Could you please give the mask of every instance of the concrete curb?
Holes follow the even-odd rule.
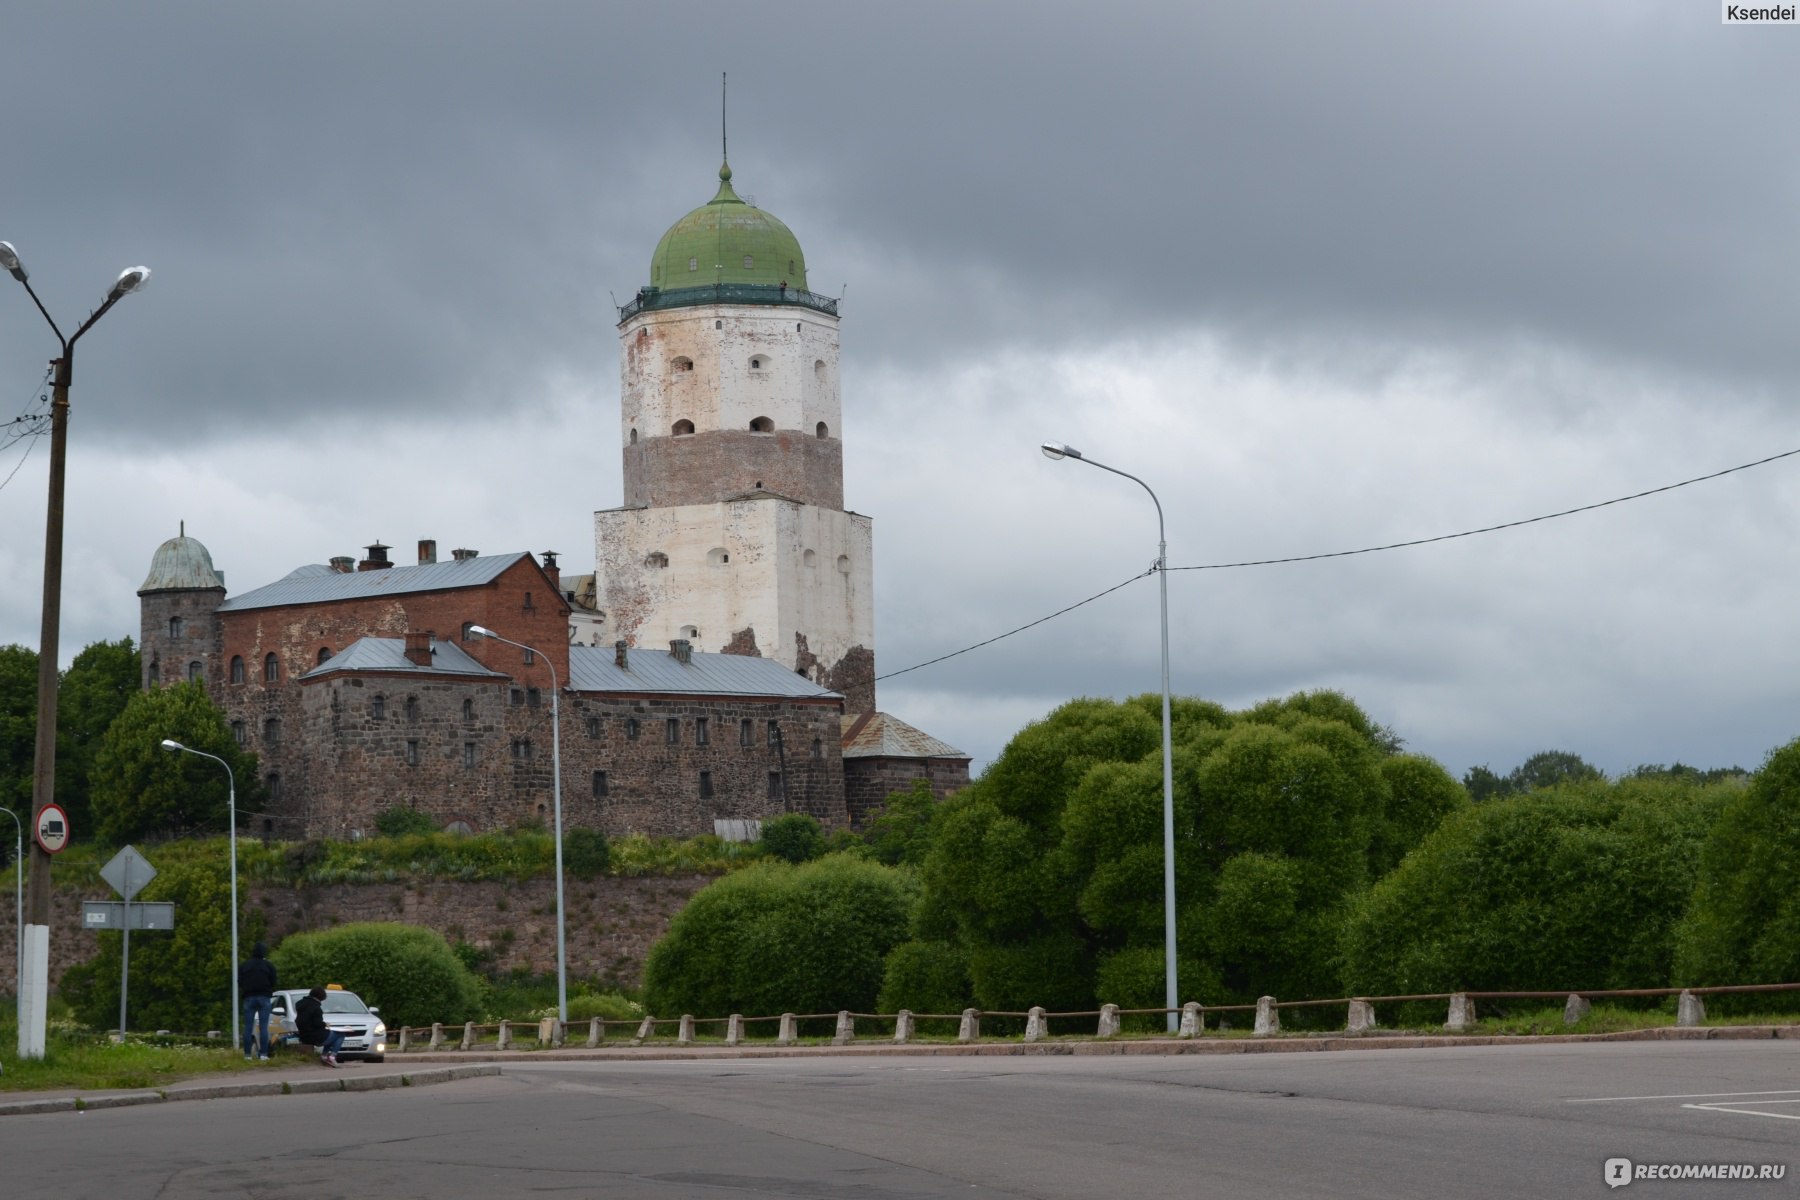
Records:
[[[264,1096],[357,1092],[424,1086],[483,1076],[498,1076],[502,1069],[497,1065],[470,1063],[462,1065],[369,1074],[314,1076],[300,1079],[219,1083],[176,1084],[162,1090],[106,1093],[0,1100],[0,1116],[96,1110],[191,1100],[230,1099]]]

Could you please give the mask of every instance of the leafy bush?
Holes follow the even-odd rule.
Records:
[[[385,810],[376,817],[375,824],[378,833],[384,836],[393,837],[417,834],[428,834],[436,831],[437,823],[431,816],[418,810],[396,805]]]
[[[598,1017],[606,1021],[640,1021],[645,1012],[642,1005],[616,992],[574,994],[567,999],[569,1022],[586,1021]]]
[[[825,852],[825,842],[820,823],[815,817],[804,813],[788,813],[763,823],[760,843],[766,854],[790,863],[802,863],[821,857]]]
[[[283,941],[271,955],[285,987],[323,986],[334,981],[359,994],[367,1004],[380,1007],[389,1026],[462,1022],[479,1016],[483,986],[441,936],[428,928],[391,923],[355,923],[316,933],[292,935]]]
[[[1700,986],[1793,981],[1800,978],[1800,743],[1799,739],[1773,751],[1745,789],[1732,791],[1700,852],[1697,884],[1691,906],[1678,929],[1675,975],[1679,984]],[[1734,1004],[1792,1010],[1800,995],[1750,994]],[[1730,1011],[1735,1002],[1718,996],[1719,1007]]]
[[[908,874],[841,854],[797,866],[767,861],[722,878],[700,891],[672,921],[669,932],[652,948],[645,968],[645,1002],[650,1011],[665,1015],[725,1016],[736,1011],[748,1015],[870,1009],[881,986],[885,958],[905,937],[918,886]]]
[[[1686,783],[1600,781],[1574,784],[1489,801],[1454,814],[1353,907],[1343,941],[1346,983],[1351,994],[1401,994],[1463,990],[1561,990],[1668,986],[1671,980],[1672,932],[1694,889],[1701,844],[1728,792]]]
[[[563,856],[565,873],[577,879],[588,880],[606,873],[610,862],[610,851],[606,837],[599,829],[583,828],[565,829],[563,836]]]
[[[890,795],[876,817],[870,822],[865,840],[873,849],[876,859],[888,865],[917,865],[922,862],[930,845],[933,821],[938,809],[938,803],[927,780],[916,780],[911,788]]]
[[[904,1008],[917,1013],[951,1014],[960,1012],[972,1004],[967,957],[957,946],[941,941],[909,941],[896,946],[885,961],[883,984],[877,1000],[877,1012],[894,1013]]]

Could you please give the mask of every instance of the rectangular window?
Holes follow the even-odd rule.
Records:
[[[518,760],[530,760],[532,756],[532,744],[530,739],[514,739],[511,744],[513,757]]]
[[[603,770],[592,771],[592,794],[594,798],[605,798],[608,794],[607,772]]]
[[[515,688],[510,689],[510,701],[513,706],[523,706],[524,702],[524,694],[523,689]]]
[[[679,744],[681,723],[679,718],[668,718],[665,723],[666,735],[666,743],[670,745]]]
[[[782,777],[780,772],[771,770],[768,774],[768,799],[773,800],[779,800],[783,799]]]
[[[601,720],[596,717],[590,717],[586,719],[585,726],[586,736],[591,739],[597,739],[601,737],[602,729]]]
[[[754,738],[753,721],[749,719],[741,719],[740,724],[740,744],[747,747],[753,745]]]
[[[265,743],[272,745],[278,744],[280,740],[280,722],[278,718],[269,718],[264,722],[263,735]]]
[[[472,742],[464,742],[462,750],[462,761],[465,768],[474,768],[476,764],[476,744]]]
[[[697,745],[709,745],[709,718],[700,717],[695,720],[695,740]]]
[[[640,721],[636,718],[627,718],[625,723],[627,740],[632,741],[638,740],[640,732]]]
[[[406,742],[405,755],[405,761],[407,766],[417,766],[419,762],[419,741],[410,739]]]
[[[540,708],[541,700],[540,688],[528,688],[526,695],[526,706],[530,708]]]
[[[527,649],[523,651],[523,663],[527,666],[534,665],[535,661],[535,656],[534,651]],[[530,608],[529,601],[525,607]]]
[[[774,720],[769,720],[767,724],[767,745],[772,748],[779,746],[781,740],[778,722]]]
[[[703,770],[699,772],[699,797],[703,799],[711,799],[714,795],[712,776],[710,771]]]
[[[241,746],[245,744],[247,736],[246,733],[245,722],[241,720],[236,720],[231,722],[231,727],[234,739],[237,744]]]

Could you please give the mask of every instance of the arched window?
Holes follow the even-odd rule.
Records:
[[[266,682],[278,682],[280,677],[278,655],[273,652],[269,652],[264,659],[263,677]]]
[[[419,702],[415,696],[408,696],[405,702],[405,716],[408,721],[418,721],[420,712]]]
[[[761,370],[765,367],[767,360],[760,356],[753,356],[749,364],[752,371]]]
[[[689,260],[688,267],[689,271],[697,271],[698,267],[698,263],[697,256],[691,256]]]
[[[718,567],[729,564],[730,560],[729,552],[722,548],[714,548],[708,551],[708,562],[710,566]]]
[[[236,744],[241,746],[246,743],[247,737],[245,722],[241,720],[233,720],[230,724],[231,731]]]
[[[473,700],[469,698],[465,698],[462,702],[462,716],[465,721],[474,719],[474,707]]]
[[[471,835],[474,831],[470,823],[460,819],[448,821],[444,828],[444,832],[457,835]]]
[[[202,679],[203,673],[203,665],[201,661],[195,660],[188,663],[187,672],[187,678],[191,681],[196,681]]]
[[[695,641],[699,639],[700,635],[700,629],[696,626],[686,625],[681,627],[681,637],[690,641]]]
[[[671,431],[673,436],[687,436],[695,433],[695,424],[690,420],[685,418],[674,422]]]
[[[823,757],[822,739],[815,737],[811,743],[811,757],[814,759],[819,759]]]
[[[826,376],[826,366],[823,360],[815,360],[813,367],[816,379],[823,383]]]
[[[840,573],[847,575],[850,573],[851,565],[849,557],[845,555],[839,555],[837,559],[837,568]]]
[[[817,556],[815,551],[811,549],[805,549],[803,553],[803,564],[806,569],[816,569],[816,564]]]
[[[644,561],[646,567],[661,569],[669,566],[669,556],[665,553],[658,550],[647,555]]]
[[[271,773],[265,778],[268,802],[275,803],[281,799],[281,778],[279,773]]]
[[[180,638],[183,634],[184,625],[183,618],[179,616],[174,616],[169,618],[168,625],[168,631],[170,638]]]
[[[467,642],[476,636],[472,632],[475,622],[469,621],[464,621],[461,627],[460,637],[463,642]]]
[[[244,662],[241,656],[234,655],[230,661],[229,674],[229,681],[233,684],[243,684],[246,680],[246,675]]]
[[[629,444],[636,444],[638,440],[638,431],[633,427],[629,432]]]
[[[766,416],[760,416],[751,420],[749,428],[753,432],[769,434],[775,431],[773,419]]]
[[[815,430],[816,437],[819,439],[825,439],[829,437],[829,429],[827,424],[821,421],[817,423]]]
[[[754,268],[754,259],[752,255],[746,254],[743,258],[743,269],[750,270]]]
[[[691,372],[694,368],[694,364],[691,358],[684,356],[678,356],[672,360],[671,366],[674,371],[678,373],[682,373]]]
[[[317,654],[317,662],[321,665],[330,660],[333,656],[332,650],[328,647],[321,647]]]
[[[265,743],[272,746],[280,743],[280,719],[276,717],[270,717],[264,720],[263,731],[263,739]]]

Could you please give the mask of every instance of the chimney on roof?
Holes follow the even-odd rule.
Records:
[[[418,544],[418,565],[434,565],[437,561],[437,545],[435,539],[419,539]]]
[[[358,563],[358,571],[382,570],[391,568],[393,564],[389,559],[387,553],[390,547],[384,544],[377,542],[366,547],[369,556]]]
[[[337,573],[352,573],[355,565],[355,559],[351,556],[334,556],[329,561],[332,570]]]
[[[685,665],[691,664],[692,653],[691,648],[691,641],[687,639],[675,639],[670,641],[670,654],[676,661]]]
[[[472,560],[478,557],[479,552],[477,550],[462,548],[452,549],[452,555],[455,562],[462,562]]]
[[[614,642],[615,656],[615,664],[619,669],[629,670],[628,653],[628,643],[624,640],[618,640]]]
[[[561,594],[560,573],[557,561],[558,551],[545,551],[541,553],[543,569],[558,593]]]
[[[434,636],[431,631],[408,631],[405,636],[405,658],[412,664],[423,667],[429,667],[432,663],[431,643]]]

